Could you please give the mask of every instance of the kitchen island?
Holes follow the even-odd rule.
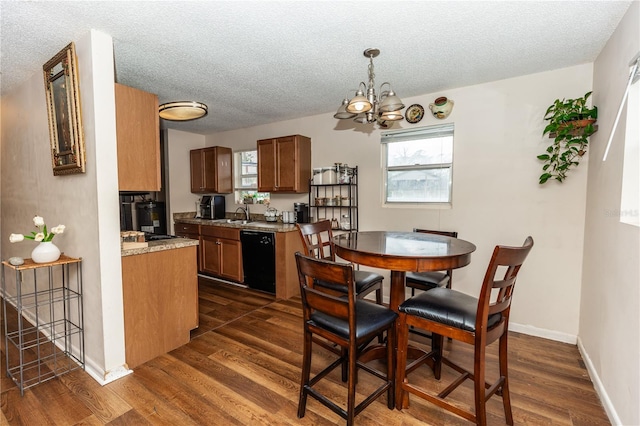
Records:
[[[198,241],[183,238],[148,242],[148,247],[121,250],[125,339],[125,354],[128,367],[132,368],[189,342],[191,330],[198,327],[198,304],[197,251]]]
[[[201,243],[200,264],[199,270],[206,274],[243,284],[244,280],[242,272],[243,266],[239,238],[235,247],[235,252],[231,248],[226,251],[228,257],[222,261],[232,264],[227,269],[236,269],[240,272],[231,278],[227,275],[212,274],[207,264],[210,258],[201,252],[206,249],[207,240],[213,236],[224,235],[219,240],[222,247],[226,243],[232,248],[235,241],[235,234],[239,234],[240,230],[254,230],[275,233],[275,247],[276,297],[280,299],[286,299],[299,295],[299,287],[294,253],[297,251],[304,252],[296,225],[277,222],[232,220],[226,219],[209,220],[209,219],[194,218],[195,213],[175,213],[174,218],[176,235],[183,233],[194,239],[197,235]]]

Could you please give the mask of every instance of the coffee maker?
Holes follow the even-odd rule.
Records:
[[[309,207],[307,203],[294,203],[294,209],[296,217],[296,222],[299,223],[308,223],[309,221]]]
[[[225,215],[225,197],[221,195],[214,195],[212,196],[203,196],[200,203],[200,215],[202,219],[224,219]]]

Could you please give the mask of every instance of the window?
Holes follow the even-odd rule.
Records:
[[[254,203],[262,203],[270,198],[270,193],[261,193],[257,191],[258,187],[257,162],[257,150],[251,150],[249,151],[239,151],[234,154],[234,170],[235,189],[236,201],[240,204],[245,202]]]
[[[453,138],[454,128],[453,124],[447,124],[417,129],[383,132],[381,139],[384,161],[385,204],[404,203],[451,203],[451,192],[453,157]]]
[[[637,65],[633,68],[634,74],[630,76],[631,84],[628,90],[625,138],[622,184],[620,215],[620,221],[629,225],[640,226],[640,125],[638,121],[640,114],[640,67]],[[640,66],[640,58],[635,60]]]

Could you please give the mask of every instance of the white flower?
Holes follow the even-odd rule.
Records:
[[[20,242],[24,240],[24,235],[22,234],[11,234],[9,238],[9,239],[11,243]]]
[[[64,233],[65,227],[66,226],[61,224],[57,226],[50,229],[51,233],[56,234],[60,234]]]
[[[37,242],[51,242],[55,236],[55,235],[64,233],[65,229],[66,229],[65,225],[60,224],[57,226],[49,230],[46,225],[43,217],[37,215],[33,217],[33,222],[37,229],[37,231],[33,231],[29,234],[24,235],[22,234],[10,234],[10,242],[17,242],[22,241],[25,239],[33,240]]]

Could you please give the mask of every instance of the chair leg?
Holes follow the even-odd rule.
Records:
[[[433,370],[435,379],[440,380],[441,376],[442,367],[443,349],[443,336],[438,334],[432,333],[431,340],[432,338],[432,349],[434,353],[434,366]]]
[[[355,408],[356,404],[355,397],[356,380],[357,374],[356,375],[357,365],[356,363],[357,359],[356,346],[352,345],[351,349],[348,355],[348,388],[347,411],[347,426],[350,426],[354,424],[355,412]]]
[[[485,346],[480,347],[476,344],[474,352],[474,384],[475,406],[476,424],[480,426],[486,426],[486,405],[485,370]]]
[[[389,410],[395,408],[395,370],[394,370],[396,363],[396,352],[395,347],[396,341],[395,330],[395,326],[393,323],[387,331],[387,381],[391,384],[387,393],[388,405]]]
[[[310,377],[312,347],[312,333],[305,329],[304,333],[303,356],[300,391],[299,397],[298,412],[297,414],[298,418],[304,417],[306,408],[307,394],[307,387],[309,383]]]
[[[400,313],[396,321],[398,333],[395,337],[397,340],[396,363],[396,369],[395,376],[398,382],[403,383],[407,381],[406,372],[407,359],[408,341],[408,326],[406,322],[406,314]],[[408,401],[409,397],[407,392],[403,390],[402,385],[395,387],[395,400],[396,408],[400,410],[408,406]],[[388,344],[392,344],[392,342],[388,342]]]
[[[341,353],[340,355],[343,361],[342,360],[341,371],[341,378],[343,383],[346,383],[348,380],[349,365],[348,364],[348,351],[345,347],[341,348]]]
[[[382,285],[381,283],[379,287],[376,291],[375,293],[376,300],[376,304],[381,305],[383,305],[383,296]],[[384,341],[384,337],[382,333],[378,335],[378,343],[383,345]]]
[[[499,340],[499,362],[500,376],[504,378],[502,389],[502,396],[505,413],[506,423],[512,426],[514,425],[510,401],[508,373],[507,348],[508,348],[507,341],[507,333],[506,330]]]
[[[376,304],[381,305],[383,305],[383,297],[382,286],[380,283],[380,287],[376,290]]]

